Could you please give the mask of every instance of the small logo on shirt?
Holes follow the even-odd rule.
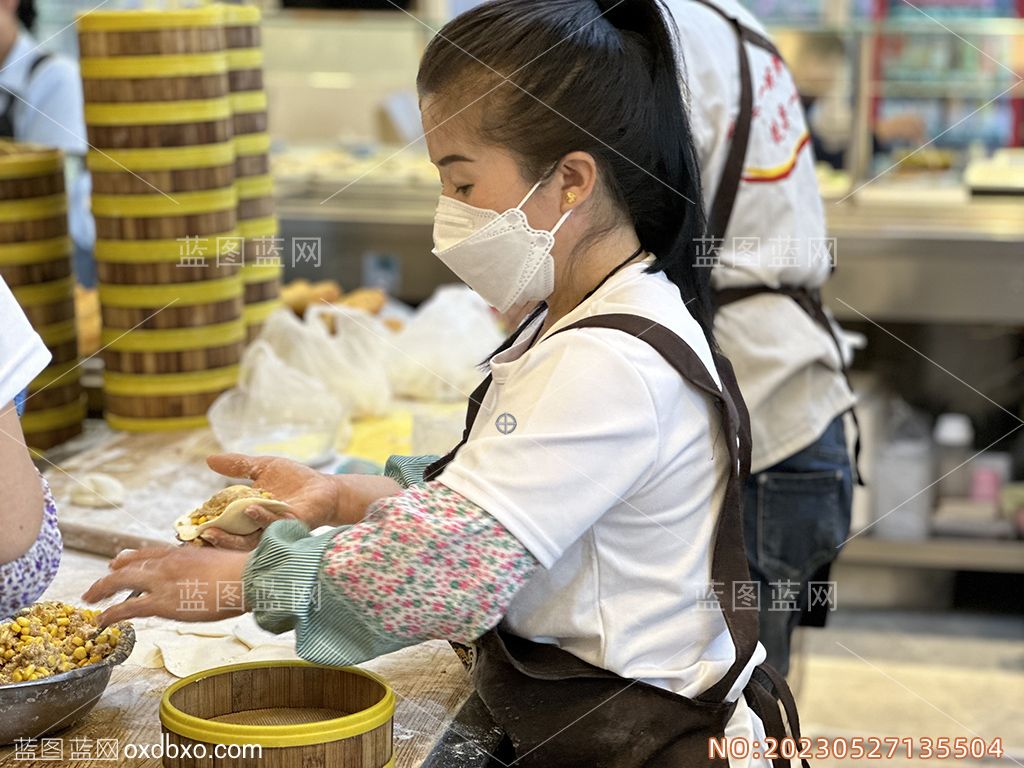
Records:
[[[517,420],[511,413],[501,413],[494,424],[499,432],[506,435],[511,433],[517,428]]]

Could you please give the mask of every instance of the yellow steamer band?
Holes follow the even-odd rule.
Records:
[[[103,387],[105,393],[117,396],[170,396],[222,391],[231,388],[238,382],[239,366],[233,366],[203,371],[165,374],[136,374],[107,371],[104,374]]]
[[[0,201],[0,222],[6,223],[42,219],[66,215],[66,194]]]
[[[229,58],[225,52],[214,53],[163,55],[117,56],[105,57],[85,57],[80,60],[80,71],[83,79],[134,79],[201,76],[209,75],[226,74],[229,67]]]
[[[122,431],[137,432],[156,432],[198,429],[206,426],[208,422],[206,415],[182,417],[154,418],[138,418],[121,416],[107,411],[104,415],[105,420],[111,428]]]
[[[89,11],[78,16],[76,23],[79,32],[101,32],[138,31],[202,27],[218,27],[224,25],[225,15],[223,7],[213,4],[197,8],[169,10],[161,9],[123,10],[109,10]]]
[[[62,385],[77,382],[81,377],[81,368],[78,360],[72,360],[64,364],[47,367],[34,379],[30,383],[28,389],[31,394],[58,384]]]
[[[24,153],[0,156],[0,180],[19,179],[35,176],[41,176],[59,172],[63,174],[63,157],[60,150],[53,150],[35,149],[33,144]]]
[[[280,278],[283,272],[283,263],[268,265],[261,265],[253,263],[244,265],[241,270],[242,277],[244,284],[253,284],[266,282]]]
[[[68,427],[78,423],[84,420],[86,411],[86,399],[83,394],[78,401],[60,407],[35,411],[29,411],[23,414],[21,421],[22,430],[26,433],[35,433]]]
[[[226,97],[212,99],[135,103],[106,103],[85,105],[85,120],[88,125],[99,126],[147,125],[162,125],[225,120],[231,116],[231,106]]]
[[[234,141],[213,144],[151,149],[129,149],[89,150],[87,157],[87,164],[90,171],[100,172],[182,170],[211,167],[225,166],[234,162],[236,155],[236,145]]]
[[[72,249],[70,239],[66,237],[60,237],[51,239],[4,243],[0,244],[0,266],[12,266],[44,263],[69,257]]]
[[[175,239],[129,240],[97,240],[95,246],[95,257],[98,262],[119,263],[142,263],[181,262],[184,268],[189,259],[198,259],[206,264],[215,263],[219,254],[229,255],[238,250],[239,241],[242,235],[239,229],[206,236],[192,236]]]
[[[225,15],[224,20],[224,26],[228,27],[239,26],[251,26],[257,24],[261,21],[261,12],[258,6],[238,4],[227,4],[223,6]]]
[[[278,234],[278,221],[276,216],[270,216],[247,220],[239,219],[237,223],[238,230],[242,236],[247,239],[256,239],[260,238],[273,237]]]
[[[242,294],[242,281],[239,273],[229,277],[211,280],[155,285],[117,284],[99,284],[98,288],[100,303],[108,307],[131,308],[141,308],[160,307],[167,305],[187,306],[195,304],[214,303],[239,298]],[[132,334],[151,333],[158,332],[137,330]]]
[[[18,302],[23,308],[37,306],[52,303],[63,300],[70,300],[73,294],[74,286],[74,276],[69,276],[58,280],[15,287],[10,289]]]
[[[66,321],[38,327],[37,332],[46,346],[53,347],[57,345],[75,340],[77,336],[76,322],[73,318]]]
[[[232,93],[227,96],[230,103],[231,110],[234,114],[253,113],[259,113],[267,111],[267,97],[265,92],[261,90],[259,91],[245,91]]]
[[[247,200],[250,199],[273,196],[273,184],[271,175],[265,174],[263,175],[236,178],[235,182],[238,198]]]
[[[236,208],[237,196],[234,186],[218,189],[187,192],[176,192],[172,194],[134,195],[92,195],[92,211],[95,216],[108,217],[145,217],[178,216],[209,213]]]
[[[233,71],[256,69],[262,68],[263,64],[263,51],[259,48],[238,48],[236,49],[227,49],[226,54],[227,66],[228,70]]]
[[[381,677],[362,669],[350,667],[345,671],[372,679],[381,685],[385,692],[384,697],[370,708],[334,719],[293,725],[244,725],[218,722],[186,714],[173,705],[170,700],[174,693],[184,687],[201,679],[233,670],[258,669],[286,666],[320,667],[303,661],[257,661],[216,668],[192,675],[176,682],[166,689],[161,699],[159,714],[162,725],[171,732],[192,740],[215,744],[258,744],[264,747],[275,748],[311,745],[351,738],[367,733],[385,724],[393,717],[396,701],[394,692]]]
[[[233,141],[235,148],[236,156],[249,156],[260,155],[269,153],[271,146],[271,139],[268,133],[257,133],[253,134],[234,135]]]
[[[101,339],[103,346],[117,352],[173,352],[220,347],[244,341],[245,337],[244,323],[240,319],[225,323],[187,328],[126,330],[110,328],[103,328]]]
[[[283,306],[283,302],[279,299],[272,300],[246,305],[243,310],[243,320],[246,325],[257,325],[262,323],[275,311]]]

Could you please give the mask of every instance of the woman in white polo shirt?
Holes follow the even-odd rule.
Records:
[[[352,663],[435,637],[473,644],[476,690],[509,739],[512,758],[524,766],[763,766],[764,757],[708,758],[708,739],[758,740],[785,735],[774,688],[789,708],[789,721],[799,730],[784,684],[763,668],[754,612],[739,610],[733,598],[748,578],[741,528],[742,477],[749,467],[749,430],[728,364],[713,351],[707,271],[695,267],[703,225],[699,171],[681,96],[672,38],[657,0],[568,0],[539,4],[526,0],[496,0],[461,16],[445,27],[424,53],[418,80],[428,150],[443,180],[434,233],[435,254],[501,312],[526,301],[543,302],[489,361],[489,376],[471,396],[464,441],[407,486],[392,479],[329,477],[280,459],[214,456],[210,466],[226,475],[245,476],[294,506],[294,521],[251,510],[267,527],[251,555],[219,549],[145,550],[122,555],[84,597],[94,601],[128,588],[146,593],[104,611],[104,622],[147,613],[179,617],[177,582],[200,572],[208,582],[241,580],[259,624],[276,632],[296,628],[299,655],[320,663]],[[317,588],[318,603],[256,605],[281,584]],[[312,537],[307,526],[355,524]],[[222,616],[213,606],[190,619]],[[211,533],[214,544],[231,544],[226,534]]]

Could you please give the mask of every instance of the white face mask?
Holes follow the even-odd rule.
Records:
[[[554,291],[554,262],[551,253],[555,241],[554,236],[573,210],[566,211],[551,231],[538,230],[531,227],[522,208],[542,182],[538,181],[517,207],[503,213],[475,207],[446,196],[441,196],[436,210],[433,234],[434,246],[433,253],[464,282],[499,312],[505,312],[520,302],[545,300]]]

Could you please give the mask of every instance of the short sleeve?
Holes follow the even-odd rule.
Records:
[[[498,372],[483,402],[470,438],[437,480],[494,515],[544,567],[549,567],[612,507],[618,505],[647,480],[657,460],[659,439],[654,402],[641,371],[645,365],[666,365],[648,344],[613,329],[584,329],[553,335],[523,355],[504,383]]]
[[[34,331],[6,283],[0,277],[0,408],[12,401],[49,363],[51,356],[38,334]]]

